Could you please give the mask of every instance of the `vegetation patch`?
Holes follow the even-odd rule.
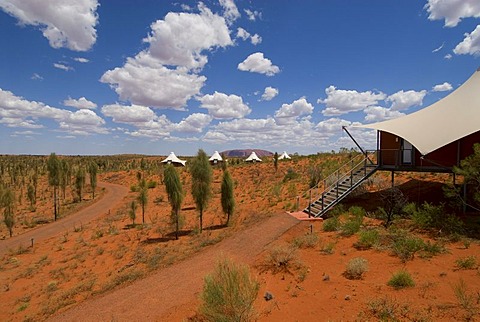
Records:
[[[357,257],[350,260],[347,265],[345,272],[343,274],[346,278],[351,279],[362,279],[364,274],[368,271],[368,261],[365,259],[361,257]]]
[[[393,275],[387,284],[395,289],[401,289],[415,286],[415,283],[413,279],[408,271],[402,270],[393,274]]]
[[[477,265],[476,257],[472,255],[473,256],[469,256],[457,259],[455,262],[457,267],[457,269],[468,270],[474,269],[478,266]]]

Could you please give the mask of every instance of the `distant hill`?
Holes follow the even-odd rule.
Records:
[[[233,150],[227,150],[220,153],[227,157],[248,157],[251,153],[253,150],[257,155],[259,157],[273,156],[273,153],[269,151],[265,150],[257,149],[235,149]]]

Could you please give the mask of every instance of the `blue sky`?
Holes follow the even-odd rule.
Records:
[[[272,151],[307,154],[354,146],[341,127],[390,119],[414,112],[439,100],[467,80],[479,66],[480,44],[480,0],[378,0],[364,1],[342,0],[185,1],[69,0],[0,0],[0,154],[105,154],[136,153],[165,156],[172,150],[178,155],[194,155],[200,147],[208,153],[238,148],[260,148]],[[375,147],[375,132],[352,129],[353,134],[364,147]]]

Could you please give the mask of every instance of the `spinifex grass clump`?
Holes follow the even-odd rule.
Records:
[[[245,265],[237,264],[230,260],[225,259],[218,262],[213,273],[205,277],[205,282],[203,290],[200,297],[202,301],[200,311],[206,321],[253,321],[255,316],[254,303],[259,290],[259,283],[251,276],[249,268]]]
[[[389,281],[388,281],[387,285],[391,286],[396,289],[400,289],[408,287],[412,287],[416,285],[413,279],[408,271],[402,270],[393,274],[393,275]]]
[[[363,274],[368,271],[368,261],[365,259],[361,257],[357,257],[350,260],[347,265],[345,272],[343,273],[346,278],[351,279],[361,279],[363,278]]]
[[[380,234],[378,230],[374,229],[367,229],[369,230],[364,230],[360,231],[359,236],[359,240],[353,245],[358,249],[369,249],[378,244],[380,239]]]

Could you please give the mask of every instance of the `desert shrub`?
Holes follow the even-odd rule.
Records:
[[[364,209],[361,207],[357,206],[353,206],[348,209],[350,210],[348,210],[351,215],[355,217],[364,217],[366,213]]]
[[[455,261],[456,265],[458,269],[462,269],[466,270],[475,269],[477,265],[475,256],[469,256],[461,258],[460,258]]]
[[[354,246],[359,249],[367,249],[371,248],[379,243],[380,235],[378,230],[374,229],[367,229],[369,230],[364,230],[360,231],[359,235],[359,239],[358,242],[356,242]]]
[[[430,257],[441,254],[447,252],[447,251],[443,243],[437,241],[432,243],[433,242],[427,241],[424,245],[423,247],[422,254],[423,257]]]
[[[254,305],[253,305],[259,290],[259,284],[252,276],[248,266],[234,263],[230,260],[226,259],[218,262],[213,273],[205,277],[205,282],[203,290],[200,297],[202,301],[200,311],[207,321],[253,321],[255,316]]]
[[[294,180],[300,177],[300,175],[291,168],[289,168],[283,179],[283,181],[284,183],[288,181]]]
[[[139,191],[139,187],[136,185],[131,185],[130,187],[130,191],[133,192],[137,192]]]
[[[400,289],[408,287],[412,287],[416,285],[413,279],[408,271],[402,270],[393,274],[393,275],[386,285],[388,285],[396,289]]]
[[[368,272],[368,261],[365,259],[361,257],[357,257],[350,260],[347,264],[345,272],[343,273],[346,278],[351,279],[362,279],[363,275],[367,270]]]
[[[327,232],[336,231],[337,231],[340,229],[341,225],[340,220],[338,216],[334,216],[325,220],[323,223],[323,230]]]
[[[354,215],[348,218],[346,222],[341,225],[341,235],[346,236],[351,236],[359,231],[361,226],[363,222],[363,216],[355,215]]]
[[[291,270],[297,268],[301,266],[298,257],[297,252],[297,248],[293,246],[285,246],[277,246],[272,248],[268,252],[264,261],[264,265],[265,269],[272,271],[272,273],[285,272],[291,273]]]
[[[384,222],[384,227],[389,227],[393,220],[395,216],[403,215],[403,209],[407,203],[407,199],[400,189],[396,187],[392,187],[381,192],[381,198],[383,202],[383,206],[378,209],[381,218]]]
[[[467,286],[463,279],[460,279],[459,282],[454,285],[453,288],[455,296],[461,307],[466,311],[465,320],[470,321],[478,312],[477,304],[479,303],[479,296],[477,293],[477,299],[475,299],[475,295],[468,293]]]
[[[345,207],[341,204],[339,204],[335,206],[329,211],[329,215],[333,217],[335,216],[339,216],[345,212]]]
[[[401,310],[400,305],[392,299],[387,297],[382,298],[378,298],[372,300],[367,303],[368,311],[375,317],[381,321],[398,321],[398,316],[401,315],[399,311]]]
[[[330,255],[334,253],[335,243],[331,242],[322,246],[320,252],[323,254]]]
[[[420,207],[415,207],[411,205],[404,209],[410,216],[415,226],[421,229],[429,230],[433,229],[444,234],[451,234],[455,233],[462,234],[464,233],[464,224],[457,216],[446,213],[443,205],[435,206],[425,201]]]
[[[147,182],[147,187],[148,189],[152,189],[157,187],[157,182],[152,180],[151,180]]]
[[[422,239],[415,236],[410,235],[402,233],[393,236],[393,243],[392,247],[393,253],[397,256],[404,262],[409,260],[413,260],[415,254],[424,248],[425,244]]]
[[[317,245],[319,241],[319,237],[318,234],[314,233],[310,233],[303,235],[304,236],[296,237],[292,242],[292,243],[295,247],[302,248],[313,248]]]

